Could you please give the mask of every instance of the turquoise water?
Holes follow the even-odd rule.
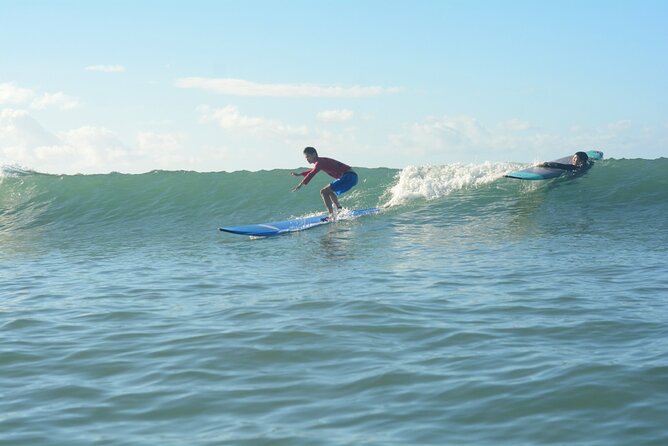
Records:
[[[362,182],[341,200],[347,208],[386,206],[382,213],[274,238],[256,239],[218,232],[217,227],[263,222],[322,212],[317,186],[329,180],[322,173],[297,194],[290,192],[296,181],[284,170],[228,173],[156,172],[139,175],[55,176],[5,168],[0,177],[0,445],[383,445],[504,444],[663,445],[668,443],[668,180],[668,160],[601,160],[583,177],[536,183],[501,178],[518,164],[423,166],[394,169],[358,169]]]

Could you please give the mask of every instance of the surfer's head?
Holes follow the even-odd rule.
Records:
[[[572,159],[572,164],[578,167],[582,167],[583,166],[587,163],[589,158],[587,154],[584,152],[580,151],[575,153]]]
[[[304,148],[303,152],[307,161],[310,163],[314,163],[318,159],[318,155],[316,149],[313,147],[309,147]]]

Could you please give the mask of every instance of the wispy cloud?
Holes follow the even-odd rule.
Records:
[[[109,73],[121,73],[126,71],[126,68],[122,65],[117,64],[115,65],[93,65],[85,67],[85,71],[93,71]]]
[[[240,96],[287,97],[365,97],[396,93],[401,90],[395,87],[365,86],[351,86],[347,87],[337,86],[326,86],[310,84],[264,84],[240,79],[218,78],[189,77],[178,79],[174,84],[180,88],[201,89],[215,93]]]
[[[344,109],[342,110],[326,110],[322,111],[317,114],[317,119],[322,122],[343,122],[348,121],[352,118],[354,113],[350,110]]]
[[[233,105],[229,105],[219,109],[213,109],[207,106],[201,106],[197,109],[201,115],[202,122],[215,122],[222,128],[228,130],[234,130],[262,134],[271,134],[285,137],[289,136],[304,135],[308,135],[308,129],[303,126],[293,126],[287,125],[278,120],[243,115],[237,107]]]

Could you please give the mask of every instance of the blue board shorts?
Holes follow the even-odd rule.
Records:
[[[358,183],[358,177],[356,173],[352,171],[348,171],[340,178],[335,180],[330,183],[330,187],[334,193],[338,196],[348,191]]]

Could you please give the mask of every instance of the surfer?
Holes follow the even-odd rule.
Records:
[[[347,165],[331,158],[319,157],[315,148],[311,147],[306,147],[303,152],[308,163],[315,165],[311,169],[298,173],[292,172],[291,176],[304,176],[303,180],[293,189],[293,193],[305,185],[321,170],[336,179],[320,191],[321,196],[331,218],[335,218],[333,203],[339,211],[341,206],[338,200],[338,196],[348,191],[358,183],[358,175]]]
[[[539,167],[542,167],[560,169],[570,171],[578,171],[590,167],[589,157],[585,152],[579,151],[574,154],[571,160],[571,164],[566,164],[555,162],[546,162],[539,164]]]

